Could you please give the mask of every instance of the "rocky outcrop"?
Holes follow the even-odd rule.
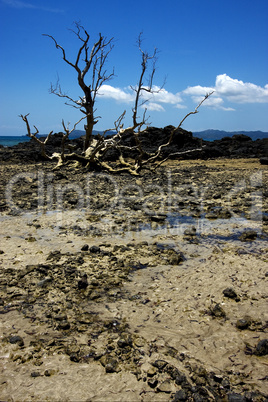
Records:
[[[264,165],[267,158],[268,152],[268,139],[259,139],[254,141],[249,137],[243,134],[237,134],[230,137],[225,137],[220,140],[211,141],[207,141],[194,137],[191,132],[179,128],[175,132],[171,144],[163,149],[161,153],[161,158],[166,158],[168,155],[191,150],[193,151],[182,155],[171,155],[171,158],[190,159],[204,159],[221,157],[234,158],[262,158]],[[35,162],[43,160],[39,146],[33,139],[28,142],[19,144],[10,148],[0,147],[0,161],[7,162]],[[155,152],[161,144],[167,144],[174,126],[167,126],[163,128],[148,127],[141,133],[139,138],[143,148],[146,152],[151,153]],[[54,152],[59,152],[61,148],[62,133],[56,133],[49,139],[46,149],[49,156]],[[66,152],[74,151],[80,155],[83,151],[83,137],[66,141]],[[126,134],[123,139],[122,144],[128,147],[132,147],[136,146],[135,139],[132,134]],[[120,153],[115,149],[110,149],[105,155],[105,160],[116,160]],[[134,158],[138,155],[138,151],[124,150],[124,156]],[[196,149],[200,149],[202,146],[202,151],[198,150],[194,151]]]

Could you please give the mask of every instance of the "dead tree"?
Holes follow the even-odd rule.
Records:
[[[155,65],[157,58],[157,48],[151,54],[142,50],[142,36],[140,35],[137,42],[141,58],[141,69],[137,84],[131,89],[136,93],[132,110],[132,125],[124,129],[123,121],[126,111],[115,121],[114,126],[96,137],[92,137],[92,129],[96,122],[94,105],[97,94],[102,84],[113,76],[107,74],[104,67],[108,55],[112,48],[111,40],[107,40],[100,34],[99,41],[94,44],[89,55],[88,41],[90,37],[84,28],[76,24],[77,31],[75,33],[82,42],[75,63],[70,62],[66,57],[65,51],[52,36],[46,35],[53,39],[57,48],[62,50],[63,60],[77,71],[78,82],[83,91],[85,96],[76,101],[62,92],[58,83],[51,91],[59,96],[64,97],[71,101],[73,106],[81,110],[86,115],[76,122],[72,131],[62,122],[65,133],[62,138],[61,152],[53,154],[49,159],[54,159],[58,161],[56,168],[69,161],[76,161],[86,166],[90,169],[97,165],[103,169],[113,173],[118,173],[126,171],[136,176],[144,165],[151,165],[157,166],[156,161],[161,161],[163,152],[172,142],[176,132],[190,115],[198,113],[200,107],[203,103],[213,92],[205,95],[194,111],[189,112],[171,132],[168,141],[160,145],[155,151],[150,153],[144,149],[141,139],[142,130],[144,126],[148,127],[145,104],[148,99],[148,94],[154,94],[153,80],[155,73]],[[70,134],[83,119],[87,119],[86,130],[86,140],[83,154],[72,153],[65,153],[65,143]],[[20,115],[27,125],[28,135],[40,143],[45,156],[45,146],[52,132],[48,136],[43,142],[36,138],[37,128],[35,134],[31,134],[30,127],[27,116]],[[111,148],[118,152],[118,160],[114,163],[110,163],[105,160],[105,156]],[[127,146],[124,139],[133,136],[135,146]],[[91,81],[89,85],[85,84],[85,76],[91,70]],[[176,155],[202,150],[199,148],[176,153]],[[83,52],[85,66],[83,70],[79,67]],[[116,134],[108,138],[106,136],[107,132],[116,130]],[[127,160],[124,156],[126,152],[135,156]],[[138,114],[142,106],[144,110],[140,118]],[[82,39],[81,31],[86,37]],[[156,92],[162,91],[160,87]],[[143,82],[147,79],[147,83]]]
[[[112,73],[108,74],[105,68],[108,56],[113,47],[113,38],[109,39],[99,34],[99,38],[92,46],[90,51],[89,46],[90,36],[83,26],[76,22],[75,25],[77,30],[72,30],[81,43],[77,53],[76,60],[72,62],[67,58],[65,49],[61,45],[60,46],[52,35],[43,34],[54,41],[56,48],[61,51],[63,60],[76,71],[78,84],[82,90],[84,95],[77,100],[72,98],[62,91],[61,87],[58,80],[55,86],[51,85],[50,92],[66,99],[71,102],[67,104],[78,109],[86,115],[86,122],[85,129],[86,135],[84,147],[85,151],[89,146],[92,139],[92,133],[94,125],[98,122],[98,117],[95,117],[96,110],[94,108],[96,97],[101,86],[113,77],[114,71]],[[86,81],[88,76],[90,75],[89,82]]]

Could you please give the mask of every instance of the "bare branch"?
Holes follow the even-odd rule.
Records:
[[[44,141],[42,141],[37,137],[36,136],[39,132],[39,131],[35,125],[34,127],[36,131],[35,133],[31,133],[30,125],[28,121],[29,112],[27,115],[26,115],[19,115],[26,124],[28,136],[31,138],[32,138],[40,145],[41,149],[41,154],[44,158],[48,159],[52,159],[46,154],[45,147],[46,145],[53,132],[52,130],[47,136]]]

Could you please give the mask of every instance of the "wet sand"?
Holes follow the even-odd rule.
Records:
[[[0,239],[1,327],[0,360],[1,370],[0,399],[6,401],[96,401],[243,400],[264,401],[267,395],[267,277],[267,212],[268,170],[256,160],[222,160],[211,161],[171,161],[155,172],[145,171],[136,179],[127,175],[113,176],[89,176],[86,171],[73,173],[71,167],[50,173],[47,165],[1,165],[1,220]],[[11,192],[8,206],[5,196],[7,187]],[[17,178],[23,171],[33,175]]]

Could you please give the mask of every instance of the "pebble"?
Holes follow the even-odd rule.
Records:
[[[88,251],[89,249],[89,248],[88,244],[86,244],[82,246],[81,251]]]
[[[217,318],[223,317],[221,318],[226,318],[226,314],[222,307],[221,307],[219,303],[218,302],[215,306],[210,309],[211,315],[214,317],[219,317]]]
[[[245,317],[242,319],[238,319],[236,323],[236,327],[241,330],[245,330],[246,329],[250,326],[251,322],[251,321],[250,317]]]
[[[244,232],[239,236],[239,240],[244,241],[254,241],[257,237],[257,232],[253,230],[248,230]]]
[[[233,288],[227,288],[223,290],[223,292],[224,296],[228,298],[235,299],[236,302],[240,301],[240,299],[237,294]]]
[[[24,346],[24,342],[22,338],[21,337],[16,335],[17,336],[11,336],[9,340],[10,343],[13,344],[19,344],[17,345],[21,347]]]
[[[94,245],[90,247],[89,250],[91,253],[99,253],[101,251],[100,247]]]
[[[264,339],[259,341],[255,349],[255,350],[254,354],[258,356],[263,356],[268,355],[268,339]]]

